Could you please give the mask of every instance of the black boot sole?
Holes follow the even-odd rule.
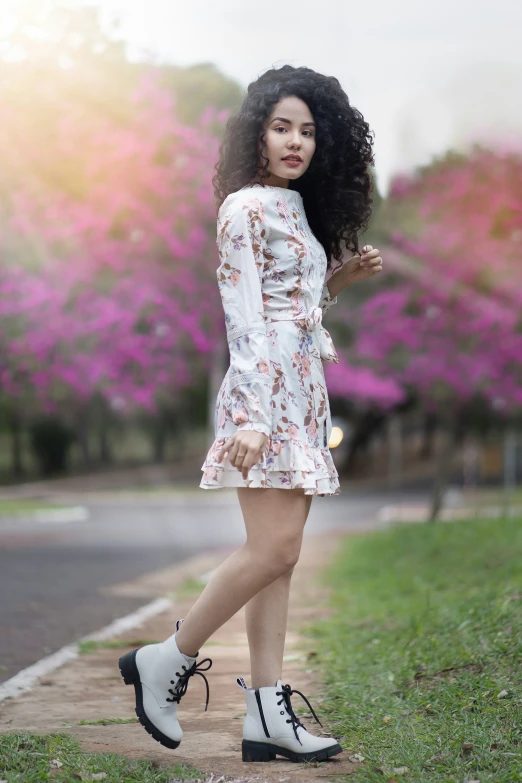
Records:
[[[275,759],[277,754],[282,756],[293,762],[298,763],[309,761],[322,761],[343,752],[343,748],[338,744],[332,746],[316,752],[298,753],[279,746],[261,742],[242,740],[242,758],[243,762],[267,762]]]
[[[136,701],[136,706],[135,711],[140,723],[151,736],[155,740],[165,747],[172,749],[176,749],[181,742],[175,741],[160,732],[148,718],[143,707],[143,696],[141,683],[138,669],[135,660],[138,649],[136,649],[124,655],[119,660],[119,668],[125,684],[130,685],[134,685]]]

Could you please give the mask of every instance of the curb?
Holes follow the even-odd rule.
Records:
[[[170,608],[174,604],[169,598],[158,598],[134,612],[115,620],[105,627],[85,636],[73,643],[65,646],[24,669],[0,685],[0,702],[10,698],[15,698],[21,694],[32,689],[38,679],[68,662],[78,657],[80,643],[88,641],[104,641],[127,631],[135,629],[146,620]]]

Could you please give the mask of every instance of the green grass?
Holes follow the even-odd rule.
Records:
[[[76,739],[64,734],[52,734],[44,736],[21,733],[0,734],[0,778],[11,783],[36,783],[52,780],[56,783],[72,783],[76,781],[102,780],[107,783],[167,783],[174,780],[200,780],[204,778],[203,773],[183,765],[160,766],[157,762],[146,760],[131,761],[122,756],[111,753],[87,753],[82,751]]]
[[[80,641],[78,644],[78,650],[80,654],[89,654],[100,649],[116,649],[135,648],[150,644],[157,644],[159,640],[108,640],[98,641],[92,640]]]
[[[409,767],[402,779],[411,783],[461,783],[465,780],[478,780],[482,783],[509,783],[522,780],[522,519],[513,519],[398,526],[368,535],[346,537],[325,579],[331,590],[332,615],[311,628],[316,647],[309,655],[312,662],[318,661],[327,687],[322,706],[334,735],[342,737],[343,747],[364,757],[363,765],[348,779],[354,783],[377,783],[397,776],[393,769]]]
[[[180,600],[198,597],[206,585],[204,582],[195,578],[188,577],[173,591],[167,594],[167,597],[173,600]]]

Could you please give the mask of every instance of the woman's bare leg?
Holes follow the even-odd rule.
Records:
[[[256,689],[262,687],[275,685],[278,679],[282,678],[282,667],[287,625],[289,596],[292,573],[293,568],[260,591],[246,604],[245,611],[246,627],[250,651],[251,679],[251,687]],[[313,495],[305,496],[304,523],[308,517]]]
[[[238,495],[244,518],[247,534],[247,541],[242,547],[231,554],[217,569],[188,613],[176,636],[177,647],[185,654],[194,656],[209,637],[248,602],[254,595],[293,568],[298,560],[306,517],[307,501],[303,490],[238,488]]]

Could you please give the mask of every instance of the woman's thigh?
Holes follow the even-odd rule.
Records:
[[[247,535],[247,544],[263,549],[279,545],[300,541],[310,508],[313,496],[304,494],[303,489],[251,488],[242,487],[237,489],[238,496],[244,519]]]

